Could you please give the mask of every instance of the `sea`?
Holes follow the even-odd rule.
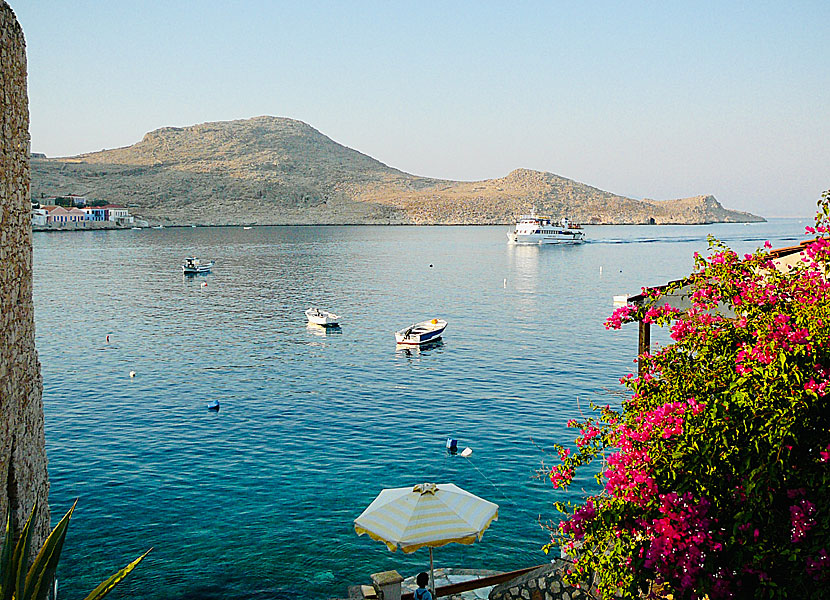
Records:
[[[546,563],[547,524],[558,519],[553,502],[578,499],[598,489],[591,472],[580,475],[569,492],[556,491],[540,472],[550,463],[553,443],[573,444],[574,433],[565,422],[590,414],[590,405],[617,405],[624,396],[618,378],[636,369],[637,327],[608,332],[603,325],[615,297],[690,274],[694,251],[705,253],[710,234],[740,252],[749,252],[769,241],[777,248],[803,241],[806,219],[771,219],[768,223],[685,226],[586,226],[587,243],[576,246],[508,246],[507,227],[312,226],[175,228],[33,234],[36,342],[44,380],[43,396],[53,524],[78,499],[57,575],[59,598],[82,598],[102,580],[149,548],[154,550],[112,594],[113,598],[174,599],[346,598],[348,585],[369,583],[371,573],[394,569],[407,577],[429,567],[426,548],[407,555],[354,532],[353,521],[381,490],[426,482],[451,483],[499,505],[499,515],[480,541],[468,546],[454,544],[435,549],[435,566],[509,570]],[[422,350],[396,348],[393,332],[415,322],[440,317],[449,321],[441,344]],[[307,327],[304,310],[313,305],[341,314],[341,328],[326,330]],[[183,277],[180,264],[190,255],[217,262],[209,275]],[[473,453],[467,458],[446,452],[448,437]],[[656,331],[654,343],[668,344],[666,332]],[[206,409],[213,400],[221,403],[219,412]]]

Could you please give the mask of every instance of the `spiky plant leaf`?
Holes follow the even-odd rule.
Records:
[[[5,600],[10,600],[13,593],[13,576],[14,570],[11,563],[13,546],[13,535],[11,529],[11,506],[8,506],[4,540],[2,551],[2,556],[0,556],[0,569],[2,569],[2,574],[0,577],[0,599]]]
[[[21,536],[16,545],[12,558],[11,566],[14,571],[14,586],[13,595],[18,598],[25,586],[26,568],[30,548],[32,532],[32,521],[37,509],[37,501],[35,504],[21,532]]]
[[[151,548],[142,555],[98,585],[84,600],[99,600],[107,594],[131,572],[149,553],[153,549]]]
[[[17,600],[46,600],[59,561],[62,548],[68,529],[71,517],[77,504],[77,499],[74,504],[55,527],[47,538],[35,559],[26,577],[24,590],[17,590]]]

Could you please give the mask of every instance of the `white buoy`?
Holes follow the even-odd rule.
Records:
[[[473,450],[469,447],[465,447],[465,449],[459,454],[463,457],[469,457],[473,452]]]
[[[599,270],[600,275],[602,275],[603,269],[602,265],[601,267],[600,265]]]
[[[202,282],[201,285],[201,287],[207,287],[207,282]]]
[[[503,282],[503,287],[506,288],[506,277]]]
[[[134,378],[136,376],[136,372],[134,371],[130,371],[129,374],[130,378]]]

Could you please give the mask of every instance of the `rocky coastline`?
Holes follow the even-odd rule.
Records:
[[[550,173],[518,168],[504,177],[474,182],[442,180],[415,176],[390,167],[373,158],[339,144],[303,122],[279,117],[257,117],[244,120],[208,123],[181,128],[163,128],[146,134],[142,140],[128,147],[63,158],[32,157],[32,197],[77,193],[91,199],[121,204],[153,225],[344,225],[348,224],[409,225],[508,225],[532,209],[557,219],[563,216],[584,224],[696,224],[722,222],[760,222],[763,217],[724,208],[711,194],[664,201],[631,199]]]

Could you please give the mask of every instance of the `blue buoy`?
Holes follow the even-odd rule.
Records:
[[[458,443],[457,440],[452,438],[448,438],[446,444],[447,451],[451,454],[456,454],[457,450]]]
[[[214,400],[207,404],[208,411],[209,410],[218,412],[220,408],[220,404],[218,400]]]

